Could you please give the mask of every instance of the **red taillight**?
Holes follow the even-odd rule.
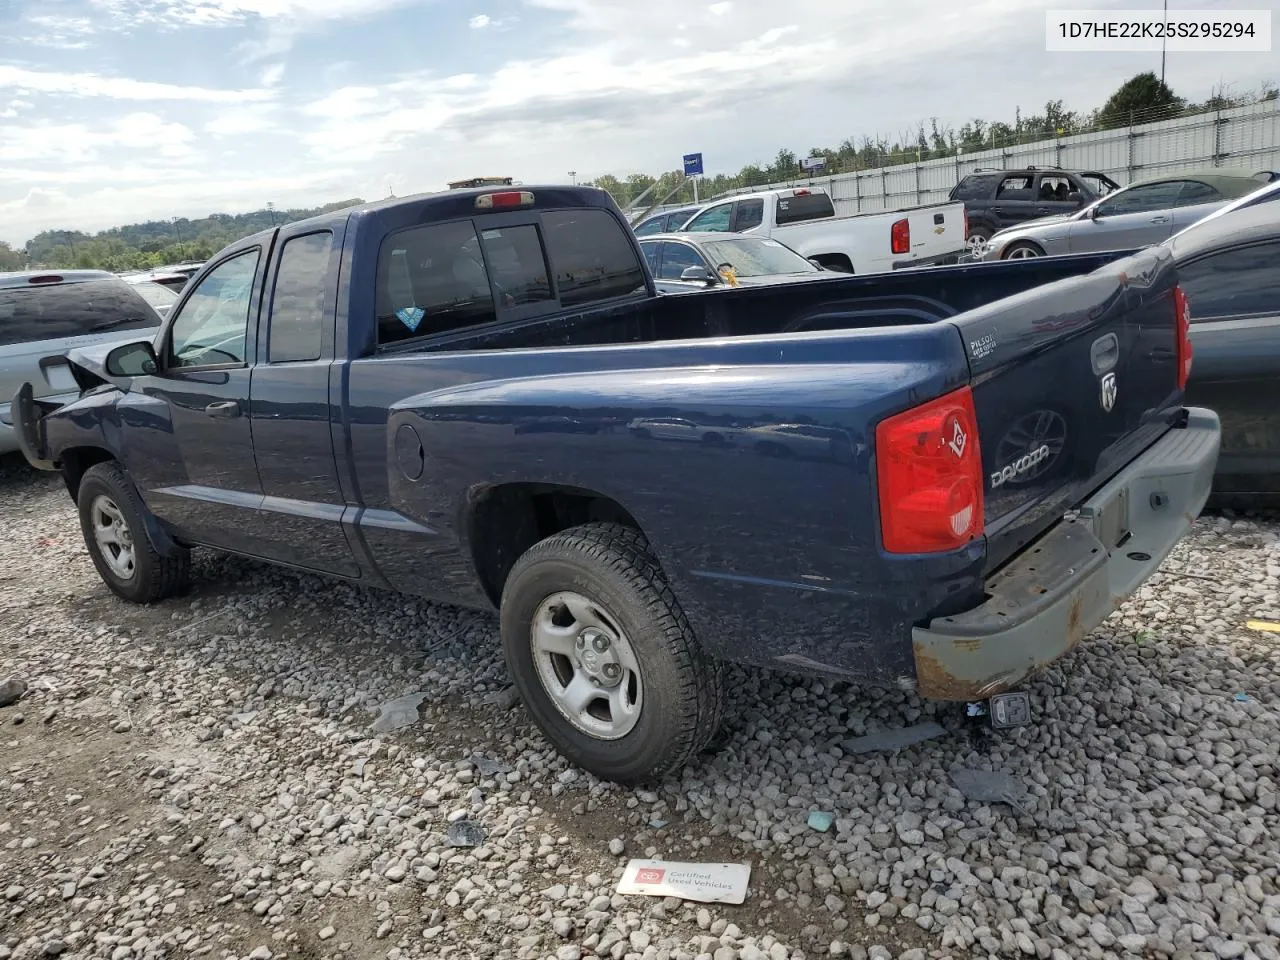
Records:
[[[876,427],[875,450],[883,548],[889,553],[912,554],[953,550],[982,535],[984,527],[984,497],[981,459],[972,392],[968,386],[883,421]]]
[[[891,253],[896,254],[905,254],[910,252],[910,225],[908,220],[904,218],[894,223],[891,228]]]
[[[507,191],[478,195],[475,204],[477,209],[508,209],[533,205],[535,196],[529,191]]]
[[[793,191],[793,196],[807,196],[811,195],[811,191],[807,189],[797,189]]]
[[[1177,374],[1177,387],[1182,390],[1186,389],[1193,363],[1193,350],[1189,332],[1190,324],[1190,308],[1188,299],[1180,286],[1175,286],[1174,291],[1176,352]]]
[[[968,239],[969,227],[967,213],[967,207],[964,208],[962,208],[962,224],[963,228],[962,233],[962,239]]]

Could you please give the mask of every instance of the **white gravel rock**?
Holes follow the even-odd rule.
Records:
[[[0,782],[0,960],[29,960],[62,943],[62,956],[246,958],[343,957],[656,960],[809,960],[817,956],[911,960],[942,956],[1280,959],[1280,642],[1243,626],[1247,619],[1280,619],[1280,523],[1266,518],[1204,517],[1148,584],[1072,654],[1029,684],[1037,716],[1031,726],[999,734],[901,690],[862,689],[838,682],[731,668],[723,745],[667,782],[631,792],[578,773],[548,747],[521,708],[512,709],[493,618],[197,552],[193,593],[144,610],[111,600],[86,561],[73,508],[56,479],[0,470],[1,559],[21,577],[0,582],[0,677],[24,677],[26,724],[5,726]],[[732,908],[615,895],[626,853],[636,856],[753,863],[748,903]],[[965,800],[946,776],[955,764],[1012,774],[1029,788],[1024,811]],[[893,754],[844,755],[841,739],[934,719],[948,735]],[[423,692],[417,723],[399,731],[373,732],[380,705]],[[484,833],[480,847],[448,846],[450,819],[471,821]],[[824,834],[805,823],[815,808],[836,818]]]

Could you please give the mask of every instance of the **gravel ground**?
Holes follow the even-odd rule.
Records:
[[[1280,960],[1280,636],[1245,629],[1247,618],[1280,619],[1280,522],[1207,516],[1139,595],[1073,654],[1031,686],[1037,722],[1004,734],[905,694],[757,671],[734,671],[725,735],[698,763],[653,792],[625,790],[578,773],[552,752],[508,693],[492,618],[206,554],[198,555],[191,595],[153,608],[134,608],[110,598],[86,558],[72,507],[58,481],[7,461],[0,470],[0,676],[26,683],[25,697],[0,711],[0,960],[40,957],[465,958],[792,960],[822,956],[914,960],[944,956],[1249,958]],[[744,906],[710,906],[614,895],[622,867],[630,856],[751,862],[751,888]],[[947,780],[955,764],[1010,773],[1030,790],[1018,807],[967,801]],[[896,753],[844,755],[841,739],[934,719],[946,735]],[[379,705],[415,692],[424,695],[416,722],[403,730],[378,730]],[[478,847],[449,846],[450,823],[477,822],[485,834]],[[826,833],[806,825],[811,810],[835,815]]]

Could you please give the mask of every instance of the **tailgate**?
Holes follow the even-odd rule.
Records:
[[[906,265],[918,260],[935,260],[950,254],[956,254],[966,249],[964,204],[960,201],[910,209],[902,213],[909,226],[909,255],[894,254],[894,266]]]
[[[1181,413],[1182,392],[1177,385],[1176,269],[1167,250],[1155,247],[1083,275],[1044,285],[958,316],[953,322],[960,328],[969,359],[983,465],[988,569],[998,566],[1057,521],[1163,434]],[[1112,547],[1125,538],[1128,529],[1122,507],[1105,520]]]

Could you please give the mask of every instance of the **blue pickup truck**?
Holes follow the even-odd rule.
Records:
[[[376,203],[277,228],[230,245],[200,269],[154,338],[70,354],[81,397],[57,409],[22,387],[12,403],[25,456],[37,467],[60,470],[78,507],[86,546],[106,586],[129,602],[152,603],[183,589],[192,547],[209,547],[449,603],[497,610],[508,671],[530,714],[563,755],[604,779],[635,784],[675,771],[708,743],[720,723],[726,660],[907,687],[927,698],[965,703],[1015,688],[1032,672],[1067,653],[1149,575],[1196,518],[1209,493],[1221,432],[1215,414],[1181,402],[1191,363],[1187,306],[1167,251],[944,268],[672,297],[657,295],[636,240],[608,195],[587,187],[475,188]]]

